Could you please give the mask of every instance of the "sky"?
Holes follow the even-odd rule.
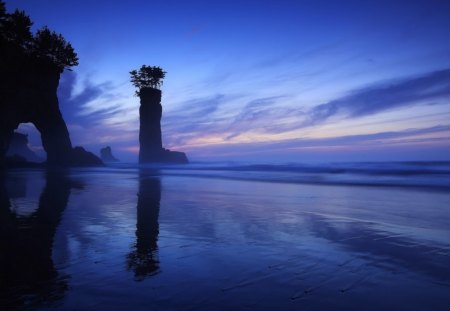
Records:
[[[125,162],[136,162],[139,149],[139,101],[129,80],[129,71],[144,64],[162,67],[167,72],[162,89],[163,116],[162,121],[163,144],[166,148],[186,152],[191,161],[253,161],[262,162],[450,160],[450,0],[444,0],[355,0],[193,1],[160,1],[10,0],[5,2],[9,11],[19,8],[26,11],[34,22],[34,31],[45,25],[64,36],[73,46],[78,54],[80,65],[62,75],[58,92],[61,111],[68,126],[73,144],[80,145],[97,154],[102,147],[111,146],[115,156]],[[39,152],[42,148],[36,130],[26,123],[20,127],[20,131],[29,133],[31,147]]]

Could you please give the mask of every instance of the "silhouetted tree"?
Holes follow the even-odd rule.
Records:
[[[17,64],[42,64],[46,66],[53,66],[63,73],[64,69],[70,69],[70,67],[78,65],[78,60],[77,55],[70,43],[66,41],[62,35],[48,29],[46,26],[38,30],[34,36],[31,30],[32,22],[28,15],[23,11],[16,10],[12,13],[7,13],[4,2],[0,0],[0,35],[1,53],[2,59],[1,63],[2,67],[2,74],[6,74],[7,71],[18,71]]]
[[[39,30],[38,30],[34,38],[33,47],[33,52],[34,56],[40,59],[46,60],[58,68],[61,73],[65,68],[70,69],[70,67],[78,65],[78,57],[70,43],[66,41],[62,35],[50,30],[46,26]]]
[[[22,11],[17,10],[11,14],[7,14],[5,10],[3,2],[0,6],[0,25],[1,35],[2,41],[11,45],[15,45],[24,49],[26,49],[30,47],[33,37],[30,29],[33,24],[28,16]]]
[[[157,66],[150,66],[142,65],[139,70],[134,70],[130,71],[131,81],[138,90],[136,91],[136,95],[140,96],[139,95],[142,88],[148,87],[155,88],[159,89],[163,83],[162,79],[164,79],[166,73],[161,67]]]

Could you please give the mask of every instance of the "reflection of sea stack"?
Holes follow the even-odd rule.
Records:
[[[159,178],[152,176],[147,176],[146,173],[141,171],[139,182],[139,189],[137,205],[136,243],[132,251],[127,257],[127,265],[128,269],[133,271],[137,280],[141,280],[146,277],[151,276],[159,272],[158,245],[157,245],[159,230],[159,223],[158,219],[160,210],[161,186]]]
[[[186,153],[167,150],[162,147],[161,128],[161,118],[162,114],[161,97],[161,90],[149,87],[146,87],[141,89],[139,93],[140,99],[140,130],[139,137],[140,147],[139,162],[142,163],[163,162],[168,163],[188,163],[188,160],[185,154]]]

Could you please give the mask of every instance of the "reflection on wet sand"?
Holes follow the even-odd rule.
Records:
[[[339,222],[335,219],[313,214],[306,214],[304,218],[310,229],[312,234],[320,238],[324,238],[340,246],[345,249],[347,253],[354,254],[358,254],[359,258],[363,258],[379,268],[390,270],[406,269],[413,272],[427,275],[432,278],[437,282],[448,283],[450,279],[450,267],[448,264],[448,250],[435,244],[428,245],[426,240],[420,241],[411,236],[413,234],[410,231],[398,233],[389,231],[385,231],[375,228],[375,224],[369,222],[347,221],[340,220]]]
[[[2,305],[9,309],[23,308],[25,306],[35,306],[55,301],[62,298],[67,290],[67,284],[66,277],[62,275],[55,269],[52,257],[52,249],[55,233],[67,205],[71,189],[74,185],[68,177],[62,172],[47,172],[45,176],[46,184],[40,196],[38,206],[31,215],[25,217],[17,215],[11,209],[10,199],[3,180],[0,183],[0,226],[1,230],[0,243],[0,288]],[[18,184],[21,189],[25,188],[26,180],[24,177]]]
[[[63,174],[15,171],[10,173],[4,184],[0,183],[0,283],[0,310],[19,309],[41,310],[49,308],[60,310],[176,310],[188,308],[202,310],[447,310],[449,301],[448,230],[448,194],[404,189],[294,185],[169,176],[154,170],[137,169],[71,170],[70,178]],[[74,180],[83,180],[83,191],[74,188]]]
[[[159,225],[158,220],[160,208],[161,190],[161,186],[159,177],[154,175],[155,172],[141,170],[139,176],[139,188],[137,206],[136,241],[132,251],[127,257],[127,266],[128,270],[134,270],[135,280],[141,280],[148,276],[158,273],[159,269],[159,262],[157,250],[157,243],[159,231]]]

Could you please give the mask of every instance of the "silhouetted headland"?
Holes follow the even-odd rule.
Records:
[[[66,42],[62,35],[56,33],[45,27],[32,34],[31,29],[32,22],[29,17],[22,11],[17,10],[13,13],[6,13],[4,2],[0,1],[0,141],[0,167],[5,166],[5,155],[8,149],[14,130],[22,123],[33,123],[40,133],[43,147],[47,153],[47,164],[53,166],[68,166],[101,165],[102,161],[97,157],[80,147],[73,148],[66,124],[60,112],[57,91],[61,73],[66,69],[70,71],[70,67],[78,65],[77,55],[69,42]]]

